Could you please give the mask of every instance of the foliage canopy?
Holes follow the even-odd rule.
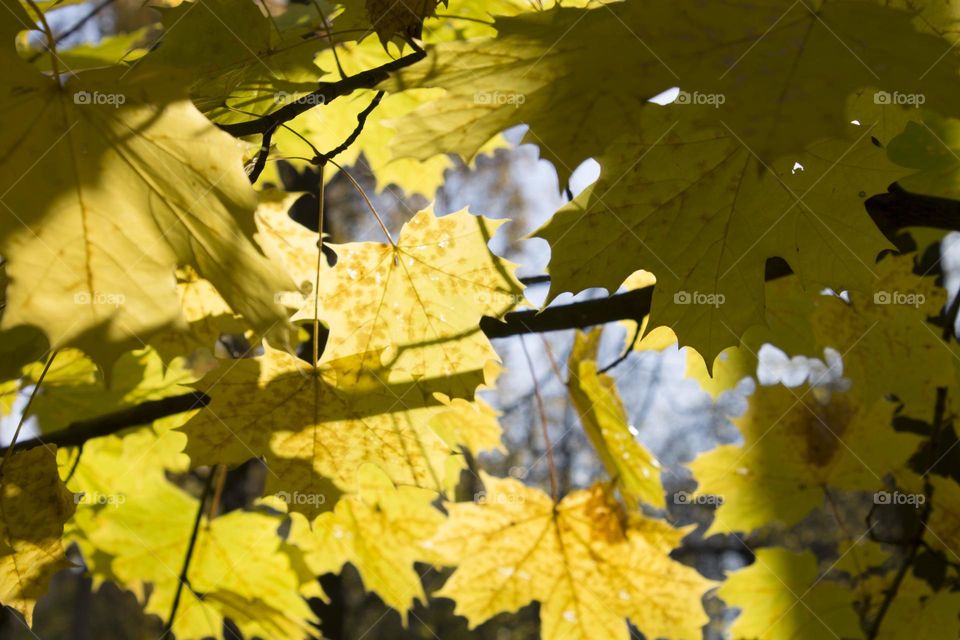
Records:
[[[718,599],[739,611],[728,630],[733,638],[944,638],[960,634],[960,461],[953,418],[960,405],[956,278],[939,249],[947,231],[960,229],[959,3],[939,0],[755,0],[747,3],[482,0],[159,1],[152,3],[145,26],[69,48],[49,25],[70,0],[0,0],[0,254],[3,258],[0,405],[11,429],[0,467],[0,602],[26,626],[58,570],[76,570],[129,591],[179,639],[226,637],[298,638],[325,634],[318,611],[329,597],[316,578],[354,566],[364,584],[408,624],[422,605],[448,598],[468,629],[498,624],[534,602],[544,639],[700,638]],[[442,216],[426,204],[392,233],[370,199],[390,187],[431,199],[453,167],[508,145],[502,133],[518,125],[566,186],[577,167],[592,157],[600,176],[530,234],[549,244],[549,291],[542,313],[530,308],[515,264],[500,255],[506,221],[465,209]],[[505,450],[497,412],[476,394],[497,388],[502,363],[491,339],[576,329],[565,370],[551,361],[603,473],[580,487],[558,487],[543,409],[550,487],[480,471],[477,455]],[[666,493],[668,471],[636,437],[622,380],[599,360],[602,325],[622,319],[629,325],[624,357],[685,347],[688,376],[716,398],[749,377],[755,389],[735,423],[740,439],[700,453],[678,472],[693,475],[695,493]],[[676,506],[693,501],[717,506],[705,535],[730,535],[748,549],[755,562],[727,575],[704,577],[680,554],[695,527],[678,525]],[[332,233],[339,212],[325,191],[338,183],[357,187],[382,238],[365,241]],[[267,470],[253,499],[230,505],[223,486],[252,459]],[[816,517],[836,521],[814,552],[790,536]],[[557,296],[599,288],[608,296],[561,305]],[[423,567],[444,571],[443,588],[425,588]],[[343,165],[370,173],[369,195]],[[853,526],[836,505],[865,506]]]

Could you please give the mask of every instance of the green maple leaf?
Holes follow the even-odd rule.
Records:
[[[314,31],[323,25],[319,16],[311,16],[310,23],[283,24],[264,14],[255,2],[230,2],[226,0],[198,0],[184,3],[163,12],[163,23],[166,31],[158,49],[144,60],[145,64],[164,65],[180,69],[190,77],[192,98],[200,110],[217,122],[226,123],[248,121],[253,116],[269,113],[314,90],[323,71],[314,64],[314,55],[327,44]]]
[[[556,164],[562,183],[583,159],[597,156],[602,168],[601,181],[536,233],[551,242],[551,295],[598,286],[612,290],[638,267],[654,272],[658,282],[651,323],[672,326],[683,342],[699,350],[708,362],[752,325],[763,322],[763,271],[767,258],[782,257],[809,285],[863,289],[873,276],[871,266],[878,252],[888,246],[861,207],[864,197],[884,189],[903,173],[870,144],[886,114],[901,113],[904,102],[951,109],[957,57],[947,40],[919,29],[910,13],[871,2],[824,1],[815,4],[755,3],[730,9],[637,1],[591,9],[560,9],[496,20],[498,37],[480,41],[444,43],[434,47],[430,63],[404,71],[387,87],[441,87],[448,93],[397,123],[396,152],[424,159],[450,149],[470,158],[489,137],[509,126],[524,123],[531,128],[524,140],[540,145],[542,155]],[[685,99],[664,109],[647,101],[672,85],[679,85]],[[707,304],[680,308],[672,303],[675,295],[703,297]]]
[[[613,291],[639,265],[658,274],[650,321],[652,325],[668,325],[711,364],[718,351],[735,342],[747,328],[764,320],[764,266],[769,257],[784,257],[808,287],[867,288],[874,277],[873,263],[877,252],[888,245],[863,209],[861,193],[882,190],[901,173],[869,139],[869,127],[850,125],[849,140],[825,140],[792,159],[783,158],[766,167],[732,131],[701,129],[673,118],[677,109],[654,107],[642,123],[643,139],[618,142],[599,160],[610,172],[534,233],[551,243],[551,296],[599,285]],[[794,170],[794,162],[801,162],[803,170]]]

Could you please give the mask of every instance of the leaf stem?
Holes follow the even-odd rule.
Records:
[[[348,179],[361,196],[376,219],[383,233],[391,246],[396,250],[397,246],[392,238],[382,218],[376,209],[365,191],[356,179],[344,168],[333,160],[328,159],[328,161],[340,170]]]
[[[34,0],[25,0],[30,7],[37,15],[47,40],[47,46],[51,55],[51,66],[53,73],[55,79],[59,78],[60,74],[57,54],[56,51],[56,39],[43,11],[40,10]]]
[[[215,483],[213,496],[208,511],[208,520],[212,520],[217,517],[226,479],[227,471],[227,466],[224,464],[217,464],[214,470],[214,474],[216,478]]]
[[[76,458],[74,460],[66,476],[64,477],[63,482],[68,483],[72,478],[75,474],[77,470],[82,457],[83,452],[84,448],[84,444],[80,444],[77,448]]]
[[[72,35],[82,28],[88,22],[103,10],[114,2],[114,0],[102,0],[88,12],[67,29],[56,36],[55,43],[59,43]],[[29,63],[35,62],[44,52],[38,51],[28,58]]]
[[[318,205],[318,232],[316,270],[313,290],[314,306],[312,340],[312,366],[316,372],[319,358],[319,337],[320,333],[319,320],[319,282],[323,253],[324,220],[325,206],[325,194],[324,165],[320,164],[319,168]]]

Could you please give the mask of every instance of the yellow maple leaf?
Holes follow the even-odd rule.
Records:
[[[744,445],[724,445],[700,455],[689,465],[699,484],[698,493],[722,496],[722,500],[708,533],[751,530],[773,521],[789,526],[799,521],[812,509],[823,502],[825,485],[846,490],[877,491],[883,489],[883,476],[898,472],[898,478],[908,480],[914,476],[905,465],[922,441],[919,435],[896,432],[890,427],[895,406],[884,399],[866,403],[851,393],[835,393],[826,405],[815,399],[804,386],[792,389],[776,385],[758,387],[750,399],[747,413],[735,421],[744,438]]]
[[[430,427],[431,420],[450,409],[432,394],[444,381],[429,383],[413,381],[387,383],[387,373],[376,368],[379,354],[331,361],[315,369],[296,357],[266,346],[263,357],[235,362],[218,380],[203,381],[197,386],[209,392],[213,401],[182,428],[188,436],[187,452],[195,466],[217,462],[238,464],[256,456],[264,456],[268,467],[266,493],[297,492],[314,498],[292,503],[290,508],[312,516],[329,508],[338,492],[330,481],[346,492],[355,488],[360,467],[369,462],[381,467],[395,484],[417,486],[444,491],[462,464],[461,456]]]
[[[436,498],[435,492],[413,487],[396,487],[382,471],[368,464],[359,471],[356,492],[344,495],[337,503],[334,511],[322,514],[309,525],[301,516],[295,515],[290,541],[304,551],[306,562],[316,575],[332,572],[337,574],[348,561],[359,570],[366,589],[377,593],[386,604],[400,612],[402,620],[406,625],[407,611],[417,599],[426,602],[419,575],[414,569],[414,562],[428,559],[431,553],[420,545],[435,534],[444,517],[432,504]]]
[[[701,596],[713,583],[668,556],[685,532],[639,515],[629,520],[602,485],[569,494],[557,505],[545,494],[512,479],[498,479],[482,473],[485,492],[479,503],[448,503],[449,517],[430,544],[439,561],[458,567],[438,595],[456,600],[456,613],[466,616],[472,628],[502,612],[513,612],[534,601],[539,601],[543,637],[549,640],[583,638],[628,639],[627,618],[648,637],[699,638],[707,620],[700,603]]]
[[[73,496],[62,483],[58,474],[55,454],[46,447],[38,447],[10,456],[0,474],[0,603],[16,610],[31,624],[33,609],[38,598],[46,593],[50,580],[56,572],[69,566],[61,540],[64,524],[75,511]]]
[[[445,382],[442,391],[452,397],[472,398],[476,387],[485,381],[484,367],[499,358],[479,326],[482,316],[501,317],[522,301],[521,286],[513,274],[515,265],[492,254],[487,244],[503,221],[494,221],[462,211],[437,218],[430,210],[423,210],[405,224],[395,245],[368,242],[332,245],[338,256],[338,262],[317,284],[321,319],[331,328],[323,359],[327,361],[382,350],[381,364],[390,371],[390,380],[414,377]],[[310,302],[293,319],[313,319],[314,310]]]
[[[960,595],[949,590],[935,590],[925,581],[915,576],[913,571],[909,571],[898,586],[895,596],[883,618],[876,636],[877,640],[901,640],[905,638],[922,638],[926,640],[952,640],[960,634],[960,623],[956,614],[960,607]],[[887,590],[891,588],[892,574],[887,574],[883,579],[867,583],[873,588],[869,594],[871,607],[875,610],[884,600]],[[878,612],[872,610],[873,616]]]
[[[636,440],[635,430],[628,422],[628,417],[612,377],[597,372],[596,358],[603,329],[595,329],[588,334],[577,332],[568,365],[569,377],[567,384],[571,400],[578,412],[582,426],[608,473],[619,487],[628,504],[635,509],[643,501],[655,507],[665,507],[664,492],[660,478],[660,464],[650,451]]]
[[[271,335],[278,345],[286,340],[288,323],[283,308],[274,302],[274,292],[290,289],[284,277],[250,242],[255,195],[243,171],[239,143],[218,130],[155,69],[139,67],[126,73],[121,67],[85,72],[61,83],[17,62],[0,87],[0,116],[24,126],[5,128],[0,133],[0,185],[7,214],[0,219],[0,246],[10,280],[2,326],[35,325],[46,333],[54,347],[77,343],[99,363],[120,352],[124,346],[181,321],[174,271],[178,265],[193,265],[258,333]],[[6,10],[0,18],[5,23],[13,19]]]
[[[229,618],[247,635],[292,640],[310,634],[316,619],[305,600],[300,596],[302,576],[294,570],[292,561],[278,533],[282,518],[257,512],[234,511],[201,523],[182,596],[172,629],[178,638],[197,639],[211,636],[222,638],[223,618]],[[144,609],[165,619],[169,616],[199,502],[160,476],[143,485],[140,491],[127,493],[121,503],[99,510],[87,529],[88,547],[109,555],[110,577],[138,591],[145,585],[152,585]]]
[[[766,640],[804,640],[814,637],[863,638],[858,618],[853,608],[853,593],[844,586],[818,578],[816,558],[810,551],[799,554],[780,548],[757,549],[755,563],[731,574],[718,590],[718,594],[728,605],[742,610],[730,629],[730,637],[736,640],[762,638]]]
[[[563,183],[584,158],[597,157],[603,170],[599,182],[535,233],[551,242],[551,297],[598,286],[611,290],[640,266],[658,275],[651,323],[674,327],[683,344],[694,346],[709,363],[752,325],[763,323],[763,273],[767,258],[783,257],[807,284],[837,289],[868,288],[875,256],[889,246],[862,208],[863,197],[881,191],[903,174],[870,139],[887,140],[897,132],[884,124],[908,119],[901,96],[950,108],[954,66],[940,56],[957,56],[948,41],[919,26],[914,13],[869,0],[852,3],[823,1],[816,11],[804,5],[749,4],[732,11],[639,1],[583,10],[564,8],[496,20],[496,39],[439,44],[429,63],[405,70],[386,87],[441,87],[448,93],[399,122],[395,145],[398,155],[427,158],[443,149],[471,157],[492,134],[521,122],[530,126],[526,141],[540,145],[543,155],[555,163]],[[664,108],[648,101],[679,81],[681,93],[677,103]],[[883,80],[870,69],[883,68]]]

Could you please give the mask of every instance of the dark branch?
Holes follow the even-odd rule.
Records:
[[[388,79],[390,74],[413,64],[425,58],[426,52],[422,49],[416,46],[412,52],[388,63],[359,73],[336,82],[320,82],[316,90],[300,99],[290,103],[271,113],[247,122],[218,125],[224,131],[238,137],[265,133],[309,110],[315,106],[328,103],[339,97],[347,95],[358,89],[370,89]]]
[[[653,287],[647,287],[604,298],[593,299],[539,310],[530,310],[508,313],[502,322],[494,318],[484,317],[480,324],[481,330],[490,338],[501,338],[526,334],[584,328],[625,319],[642,319],[649,311],[652,299]]]
[[[866,205],[869,214],[880,229],[891,240],[899,231],[911,227],[923,227],[946,230],[960,230],[960,201],[909,193],[894,183],[887,193],[876,195],[867,200]]]
[[[650,286],[603,298],[592,299],[538,310],[521,311],[508,313],[502,321],[489,317],[484,317],[479,325],[488,338],[502,338],[525,334],[585,328],[622,320],[641,321],[650,311],[654,287]],[[765,276],[768,281],[793,273],[786,262],[778,259],[770,259],[767,264]],[[547,281],[538,277],[536,283]],[[535,279],[524,279],[528,282]]]
[[[250,183],[254,185],[265,167],[267,158],[269,153],[273,135],[276,130],[276,125],[266,131],[262,136],[261,147],[256,158],[256,160],[248,176]]]
[[[885,595],[868,636],[868,640],[874,640],[878,637],[883,621],[898,593],[904,579],[914,563],[922,544],[925,530],[932,511],[933,486],[929,475],[936,463],[935,458],[938,448],[938,441],[945,418],[947,387],[939,387],[937,391],[932,432],[929,441],[930,452],[926,471],[923,476],[924,480],[924,493],[925,499],[913,539],[904,559]]]
[[[168,416],[207,406],[211,400],[208,396],[200,392],[193,392],[185,394],[146,402],[115,412],[94,418],[75,422],[62,430],[36,438],[16,443],[16,451],[44,445],[69,446],[79,446],[91,439],[115,433],[130,427],[151,423],[155,420]],[[0,453],[5,453],[8,448],[1,448]]]
[[[201,524],[203,519],[204,507],[211,490],[215,469],[211,469],[206,481],[200,498],[187,549],[185,555],[170,613],[164,628],[163,638],[171,633],[181,598],[183,587],[186,586],[193,591],[188,578],[188,572],[198,537]]]
[[[363,130],[367,119],[372,112],[380,104],[385,92],[381,90],[377,92],[369,105],[361,112],[357,116],[357,125],[351,133],[340,145],[328,152],[318,156],[314,161],[316,164],[325,163],[334,158],[352,145]]]
[[[650,311],[654,290],[652,286],[607,297],[581,301],[539,310],[527,310],[508,313],[503,321],[485,316],[479,326],[488,338],[495,339],[527,334],[585,328],[622,320],[641,321]],[[94,438],[112,434],[133,426],[152,423],[156,419],[206,406],[211,399],[200,391],[188,394],[148,402],[103,416],[73,423],[64,430],[35,439],[17,443],[17,450],[48,444],[60,446],[76,446]],[[889,207],[888,226],[884,231],[892,233],[909,226],[928,226],[947,229],[960,228],[960,202],[946,201],[891,190],[891,194],[871,198],[867,205],[876,219],[874,206]],[[905,203],[915,199],[919,202],[936,200],[937,215],[922,219]],[[772,280],[792,273],[786,262],[779,259],[771,259],[766,266],[765,280]],[[522,280],[527,284],[549,283],[549,276],[533,276]],[[887,195],[904,203],[892,208]],[[0,448],[0,454],[5,452],[6,448]],[[955,305],[960,308],[960,300]]]

